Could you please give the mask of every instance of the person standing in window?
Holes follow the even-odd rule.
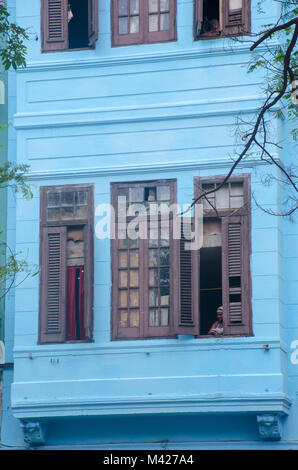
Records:
[[[217,310],[217,321],[214,322],[211,327],[208,333],[209,334],[217,336],[219,335],[223,335],[223,306],[219,306]]]

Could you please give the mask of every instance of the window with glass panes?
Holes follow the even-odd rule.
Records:
[[[114,46],[158,42],[176,40],[176,0],[112,0],[112,42]]]
[[[172,233],[172,216],[169,212],[170,205],[176,202],[176,182],[171,180],[142,183],[112,184],[112,202],[116,212],[115,238],[112,242],[112,264],[113,286],[112,298],[113,316],[113,338],[141,338],[160,336],[167,337],[173,335],[174,322],[173,311],[175,304],[173,284],[175,251],[173,246]]]
[[[40,187],[40,263],[41,267],[40,280],[40,300],[39,343],[54,343],[70,341],[88,341],[92,340],[93,293],[93,185],[66,185],[64,186],[56,186]]]

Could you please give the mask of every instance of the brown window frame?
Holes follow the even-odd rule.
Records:
[[[229,15],[229,0],[219,0],[219,12],[221,29],[217,35],[199,34],[198,31],[200,30],[199,26],[203,21],[203,0],[194,0],[194,25],[193,30],[194,36],[194,40],[207,40],[235,36],[246,35],[251,32],[251,0],[243,0],[243,7],[239,10],[235,10],[237,16]]]
[[[139,33],[118,34],[118,0],[111,0],[111,17],[112,39],[112,47],[124,46],[142,44],[146,44],[168,42],[177,40],[177,28],[176,24],[177,6],[177,0],[169,0],[170,26],[169,30],[163,31],[149,32],[149,21],[148,0],[140,0],[139,29]]]
[[[88,2],[88,29],[89,45],[85,47],[81,47],[70,49],[69,47],[68,30],[68,21],[67,17],[68,7],[68,0],[60,0],[61,6],[60,10],[57,0],[41,0],[41,27],[42,49],[42,53],[49,52],[85,50],[93,49],[98,38],[99,20],[99,9],[98,4],[99,0],[84,0]],[[51,30],[49,14],[51,1],[52,5],[51,11],[53,12],[53,33],[51,36]]]
[[[251,179],[250,174],[238,174],[230,177],[228,183],[243,183],[244,206],[238,209],[227,209],[218,211],[211,209],[204,209],[203,213],[204,219],[209,219],[220,218],[222,226],[222,275],[223,311],[224,331],[223,336],[252,336],[252,307],[251,303],[252,295],[250,263],[251,245]],[[228,280],[229,276],[228,255],[229,251],[228,238],[229,224],[240,226],[241,248],[241,289],[242,319],[241,324],[232,323],[230,314],[229,295],[231,293]],[[222,175],[210,177],[194,177],[194,195],[196,200],[202,192],[202,184],[222,183],[226,177]],[[205,335],[198,335],[201,337],[207,336]]]
[[[118,231],[117,202],[117,193],[119,188],[143,187],[146,188],[168,185],[170,186],[170,204],[176,204],[176,180],[172,179],[165,180],[157,180],[141,182],[121,183],[111,183],[111,203],[115,210],[116,219],[115,226],[115,239],[111,239],[111,256],[112,278],[111,304],[112,308],[111,323],[111,340],[167,338],[172,338],[176,336],[176,317],[178,310],[178,292],[177,285],[178,279],[175,271],[175,267],[178,263],[177,256],[177,241],[172,238],[170,229],[169,243],[170,249],[170,283],[170,319],[169,326],[149,327],[149,279],[148,275],[149,271],[148,257],[149,251],[148,239],[145,240],[139,239],[139,257],[140,261],[139,270],[139,313],[140,317],[139,322],[139,327],[134,328],[130,327],[121,328],[119,324],[118,309],[119,311],[118,301],[119,297],[118,278],[118,242],[117,235]],[[127,223],[131,220],[127,216]],[[149,223],[146,228],[149,230]],[[170,218],[170,226],[171,228],[171,216]]]
[[[75,184],[70,185],[64,185],[44,186],[40,187],[40,268],[39,327],[38,344],[59,343],[72,343],[89,342],[93,341],[93,294],[94,272],[94,251],[93,247],[94,219],[94,190],[92,184]],[[67,227],[83,226],[84,230],[85,247],[84,252],[85,301],[85,321],[86,339],[76,340],[66,340],[66,245]],[[48,233],[60,234],[60,258],[59,273],[61,273],[60,283],[59,308],[59,327],[56,332],[50,332],[48,326],[47,292],[48,260]],[[47,194],[50,190],[51,192],[60,191],[66,192],[79,191],[86,191],[88,195],[87,202],[88,206],[86,218],[55,221],[48,221],[46,216],[47,212]]]
[[[129,340],[163,338],[173,338],[179,335],[191,335],[201,338],[211,335],[200,334],[200,250],[193,250],[189,251],[184,249],[185,237],[174,241],[170,226],[170,247],[171,251],[170,266],[170,293],[171,299],[170,308],[170,327],[155,327],[149,328],[145,326],[149,321],[148,293],[149,289],[148,279],[149,265],[147,260],[149,251],[148,240],[139,240],[140,265],[140,273],[141,277],[139,285],[140,293],[140,328],[119,328],[118,281],[118,242],[117,237],[111,240],[112,280],[111,303],[112,310],[111,319],[111,340]],[[252,336],[251,282],[250,267],[251,239],[251,205],[250,174],[241,174],[230,177],[229,182],[243,184],[244,205],[238,209],[226,209],[218,211],[211,209],[205,209],[203,214],[206,219],[220,218],[222,226],[222,270],[223,276],[222,285],[224,312],[224,337],[235,336]],[[241,254],[239,254],[241,267],[241,322],[233,322],[230,310],[229,295],[235,293],[228,283],[229,275],[228,254],[231,247],[228,234],[229,225],[235,225],[240,237]],[[176,180],[158,180],[154,181],[123,183],[111,183],[111,197],[112,207],[117,208],[116,201],[118,188],[139,187],[149,187],[168,184],[172,182],[172,190],[171,203],[176,203]],[[225,177],[221,175],[212,177],[194,178],[194,194],[196,199],[201,193],[202,184],[222,183]],[[186,217],[186,222],[194,230],[194,218]],[[118,221],[116,216],[115,232],[117,236]],[[156,332],[152,333],[152,328],[156,328]]]

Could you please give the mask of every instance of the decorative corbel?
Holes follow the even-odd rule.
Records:
[[[32,446],[37,446],[45,444],[46,439],[45,424],[38,421],[22,421],[21,425],[23,429],[24,436],[24,440],[27,446],[31,447]]]
[[[282,429],[281,423],[280,416],[276,414],[266,414],[262,415],[258,415],[257,420],[259,428],[259,432],[261,439],[266,440],[276,441],[281,439],[281,435]]]

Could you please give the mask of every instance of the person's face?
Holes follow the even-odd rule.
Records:
[[[219,321],[222,321],[223,317],[223,313],[222,310],[218,310],[217,313],[217,317]]]

